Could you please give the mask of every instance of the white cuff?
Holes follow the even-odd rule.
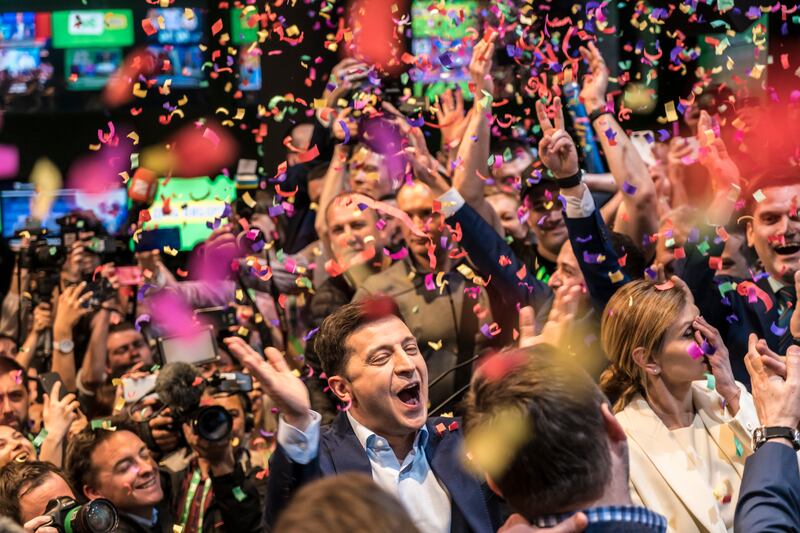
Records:
[[[441,211],[445,218],[447,218],[455,214],[466,202],[462,195],[454,188],[450,188],[447,192],[443,193],[437,200],[441,203]]]
[[[577,198],[573,196],[565,196],[566,204],[566,217],[575,219],[580,218],[586,218],[592,215],[596,209],[594,200],[588,187],[584,187],[582,198]]]
[[[95,396],[95,393],[87,388],[82,381],[83,368],[79,368],[76,374],[76,387],[78,391],[82,394],[86,396]],[[105,374],[104,379],[105,381]]]
[[[321,421],[321,415],[313,410],[308,411],[313,419],[304,432],[286,422],[282,415],[279,417],[277,435],[277,441],[291,460],[296,463],[303,464],[308,464],[317,456],[319,445],[319,440]]]

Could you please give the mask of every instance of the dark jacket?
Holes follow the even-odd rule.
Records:
[[[800,474],[796,452],[791,448],[780,443],[766,442],[754,454],[747,458],[739,494],[734,523],[735,531],[769,533],[800,531]]]
[[[449,494],[452,508],[451,523],[451,532],[493,533],[502,525],[505,518],[505,505],[487,486],[464,469],[462,451],[463,438],[460,429],[446,430],[440,433],[434,427],[441,423],[449,427],[457,418],[429,418],[427,424],[429,437],[425,450],[427,460],[433,473]],[[318,456],[308,464],[304,465],[292,462],[279,445],[270,460],[270,474],[268,483],[267,522],[273,527],[279,515],[286,506],[294,493],[305,484],[318,478],[348,472],[360,472],[371,476],[371,466],[366,452],[359,442],[345,413],[340,413],[331,425],[321,430]]]

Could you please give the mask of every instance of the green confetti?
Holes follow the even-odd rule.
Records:
[[[707,388],[710,390],[715,390],[716,382],[715,376],[714,375],[710,373],[706,373],[707,384]]]
[[[703,241],[697,245],[697,249],[701,252],[702,255],[707,255],[708,252],[710,248],[710,246],[707,241]]]
[[[232,489],[232,492],[237,501],[241,502],[248,498],[247,497],[246,493],[238,486],[237,486]]]
[[[742,457],[744,452],[743,446],[742,444],[736,436],[734,436],[734,442],[736,450],[736,453],[738,457]]]
[[[723,297],[729,292],[735,290],[733,284],[730,282],[724,282],[718,286],[718,289],[720,293]]]
[[[32,442],[34,446],[38,451],[48,434],[47,428],[46,430],[44,427],[34,439]]]

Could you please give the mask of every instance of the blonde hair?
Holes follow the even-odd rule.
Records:
[[[676,322],[681,311],[687,303],[685,293],[678,287],[658,288],[656,282],[644,280],[636,280],[627,284],[617,291],[609,301],[603,313],[601,324],[601,345],[612,363],[600,376],[600,388],[612,399],[616,398],[613,411],[619,412],[638,394],[645,396],[645,376],[644,371],[633,358],[633,353],[636,348],[643,348],[648,355],[658,353],[663,347],[665,334],[669,327]]]

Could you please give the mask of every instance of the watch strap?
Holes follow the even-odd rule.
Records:
[[[800,434],[796,429],[783,426],[763,426],[758,428],[754,432],[754,450],[756,450],[765,443],[772,439],[785,438],[791,442],[795,450],[800,450]]]
[[[590,124],[594,124],[595,121],[602,116],[608,114],[612,114],[604,105],[594,110],[588,114],[588,119],[589,117]]]
[[[583,172],[580,168],[578,172],[570,176],[563,178],[558,178],[558,183],[560,188],[564,189],[578,186],[582,181],[583,176]]]

